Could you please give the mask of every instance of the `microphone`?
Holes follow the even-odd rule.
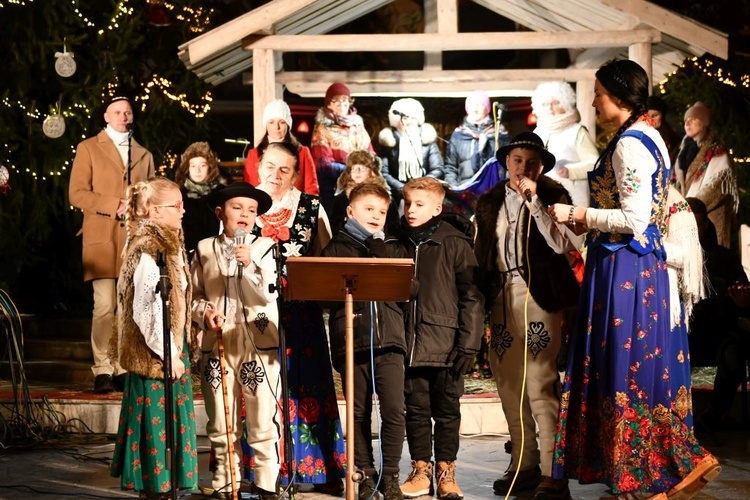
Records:
[[[247,231],[243,228],[237,228],[234,233],[234,238],[235,246],[242,244],[246,235],[247,235]],[[241,261],[237,260],[238,270],[238,276],[242,276],[243,265]]]
[[[407,118],[410,116],[398,110],[391,110],[391,113],[396,116],[398,116],[402,118]]]
[[[525,189],[523,192],[524,195],[526,199],[530,204],[532,200],[532,195],[530,189]],[[519,174],[518,179],[519,182],[524,179],[524,176],[520,175]]]

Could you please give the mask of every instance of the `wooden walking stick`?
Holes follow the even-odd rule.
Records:
[[[221,382],[223,397],[223,402],[225,417],[226,432],[227,440],[230,469],[232,500],[237,500],[238,498],[236,487],[234,452],[234,441],[230,416],[228,397],[227,383],[225,377],[227,372],[225,358],[222,330],[220,328],[216,334],[220,366]]]

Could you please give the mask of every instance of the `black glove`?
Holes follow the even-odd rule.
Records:
[[[457,349],[454,349],[449,356],[449,360],[453,363],[451,369],[455,377],[460,377],[466,374],[472,368],[475,355],[465,353]]]
[[[367,246],[369,255],[374,257],[383,258],[387,258],[387,250],[386,245],[383,239],[370,237],[365,240],[365,245]]]

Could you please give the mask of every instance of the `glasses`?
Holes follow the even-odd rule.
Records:
[[[354,172],[363,172],[369,170],[369,167],[362,165],[355,165],[357,166],[353,166],[351,170]]]
[[[351,102],[350,99],[346,98],[348,99],[333,99],[329,102],[336,105],[338,105],[347,104]]]
[[[182,200],[178,201],[173,204],[162,204],[156,205],[157,207],[174,208],[178,209],[179,210],[183,209],[184,204]]]

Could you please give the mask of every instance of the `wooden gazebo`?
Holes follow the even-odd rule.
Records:
[[[321,96],[332,81],[345,81],[355,95],[461,95],[480,87],[495,96],[528,94],[540,81],[559,80],[575,82],[582,119],[591,131],[595,130],[593,110],[589,105],[593,96],[593,74],[601,64],[616,56],[626,56],[645,67],[655,84],[676,68],[688,57],[709,53],[721,58],[727,58],[728,46],[727,35],[644,0],[473,0],[479,4],[511,20],[529,31],[458,33],[458,0],[425,0],[425,33],[397,34],[348,35],[327,33],[387,4],[391,0],[273,0],[180,46],[179,55],[187,67],[207,82],[218,85],[242,72],[245,83],[253,85],[255,142],[263,136],[262,111],[266,103],[282,94],[283,86],[302,96]],[[424,69],[407,71],[285,72],[281,66],[281,52],[320,52],[425,51]],[[455,50],[560,49],[571,50],[573,63],[567,68],[452,71],[442,69],[442,52]]]

